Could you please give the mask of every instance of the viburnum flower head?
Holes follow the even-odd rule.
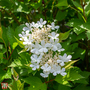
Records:
[[[71,61],[72,56],[71,55],[67,55],[66,52],[63,56],[59,54],[63,51],[65,50],[63,49],[61,44],[59,42],[59,34],[54,31],[53,33],[52,30],[58,30],[59,28],[59,26],[55,26],[55,23],[53,22],[52,21],[51,25],[46,25],[47,21],[46,20],[44,21],[41,17],[40,21],[37,21],[37,23],[33,22],[24,24],[27,26],[25,27],[24,27],[22,32],[20,33],[22,34],[19,34],[20,39],[23,43],[25,47],[26,51],[32,52],[31,53],[31,55],[30,60],[31,58],[30,66],[32,69],[33,70],[42,69],[42,72],[40,74],[42,77],[47,78],[51,72],[55,77],[57,74],[61,74],[63,76],[67,74],[64,67],[67,62]]]

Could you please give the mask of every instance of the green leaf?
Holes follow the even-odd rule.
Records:
[[[15,33],[14,30],[9,27],[8,26],[7,36],[9,41],[11,45],[12,46],[14,42],[16,42],[15,38],[14,37]]]
[[[72,19],[66,24],[65,25],[72,27],[74,27],[79,26],[84,24],[84,22],[79,19],[75,18],[73,19]]]
[[[85,28],[83,28],[84,22],[79,19],[75,18],[71,20],[65,25],[72,27],[75,27],[73,29],[76,34],[78,35],[85,31]]]
[[[0,53],[0,58],[2,61],[3,57],[3,53]]]
[[[68,31],[64,33],[60,33],[59,38],[60,41],[67,39],[71,30]]]
[[[77,2],[72,0],[72,2],[76,7],[78,9],[83,12],[82,6]]]
[[[76,34],[78,35],[83,32],[85,31],[85,27],[83,26],[84,24],[84,22],[76,18],[75,18],[71,20],[65,25],[72,27],[75,27],[73,29]]]
[[[15,37],[14,37],[16,40],[18,44],[21,48],[24,48],[24,45],[22,41],[20,41]]]
[[[90,31],[89,29],[86,33],[86,34],[88,38],[89,41],[90,39]]]
[[[68,62],[65,66],[65,69],[67,69],[71,67],[71,65],[78,61],[79,60],[76,60]]]
[[[10,67],[18,67],[16,63],[15,65],[15,62],[12,62],[11,65],[7,66]]]
[[[90,90],[90,86],[86,86],[85,84],[80,84],[73,89],[74,90]]]
[[[63,11],[58,11],[56,16],[56,20],[61,21],[64,19],[65,19],[65,18],[67,15],[67,10],[65,11],[61,12]]]
[[[3,63],[4,63],[3,58],[3,53],[0,53],[0,64]]]
[[[11,70],[14,80],[16,80],[17,81],[19,77],[18,73],[16,72],[14,68],[11,69]]]
[[[56,5],[57,7],[64,6],[68,6],[67,0],[58,0],[58,4]]]
[[[80,73],[83,77],[88,78],[90,76],[90,72],[86,71],[83,71]]]
[[[86,0],[85,11],[89,11],[90,9],[90,1],[88,0],[87,2]]]
[[[74,50],[74,54],[72,55],[72,59],[81,58],[83,61],[84,56],[86,51],[78,47]]]
[[[70,87],[60,84],[59,83],[58,90],[71,90]]]
[[[29,86],[28,90],[47,90],[47,87],[45,83],[42,83],[41,79],[40,81],[40,78],[32,76],[30,76],[28,77],[23,79],[26,83],[30,84],[30,88]]]
[[[17,46],[19,44],[16,42],[14,42],[12,46],[14,50]]]
[[[80,75],[77,69],[78,68],[73,67],[75,68],[70,68],[68,71],[66,77],[65,75],[66,80],[71,81],[78,80],[82,78],[84,78],[84,77]]]
[[[37,10],[41,5],[42,4],[42,0],[38,0],[38,2],[36,3],[32,3],[31,6],[35,9]]]
[[[0,49],[3,49],[3,45],[1,43],[0,45]]]
[[[23,66],[21,62],[21,60],[17,59],[15,59],[14,62],[10,63],[12,64],[8,66],[10,67],[19,67]]]
[[[23,26],[24,27],[26,26],[22,24],[23,25],[18,26],[15,30],[15,36],[18,40],[20,38],[19,35],[23,30]]]
[[[0,27],[0,38],[2,38],[2,32],[3,34],[1,26],[1,24]]]
[[[11,79],[11,69],[9,68],[5,74],[5,75],[2,76],[3,81],[5,79]]]
[[[78,43],[74,43],[69,46],[72,48],[72,51],[78,47]]]
[[[8,41],[9,43],[7,36],[7,28],[3,26],[2,27],[2,32],[3,30],[2,37],[4,41],[4,45],[5,43],[7,47],[8,45]]]
[[[73,83],[79,83],[84,84],[88,84],[88,83],[85,79],[84,77],[83,79],[81,79],[73,81]]]
[[[2,71],[0,74],[0,82],[1,82],[5,79],[11,79],[11,72],[9,68],[7,71],[6,71],[1,68],[3,67],[0,67],[0,71]]]
[[[85,23],[81,25],[80,24],[80,28],[87,30],[90,30],[90,22],[86,22],[88,23]]]
[[[23,90],[24,86],[24,83],[20,83],[22,82],[19,80],[14,80],[12,85],[11,86],[12,90]]]
[[[63,76],[59,75],[57,75],[55,79],[55,81],[63,85],[70,86],[69,82],[66,80],[65,79]]]
[[[0,65],[0,71],[2,71],[0,74],[0,84],[3,80],[3,78],[2,78],[6,73],[2,68]]]
[[[73,28],[74,32],[78,35],[86,30],[84,29],[83,29],[78,26]]]
[[[0,5],[6,7],[7,8],[11,8],[12,4],[13,3],[9,0],[0,0]]]

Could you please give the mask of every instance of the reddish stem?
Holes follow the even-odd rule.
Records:
[[[53,79],[49,81],[44,82],[47,83],[54,81],[56,79]]]
[[[8,58],[4,58],[3,56],[3,59],[9,60],[14,50],[14,48]]]

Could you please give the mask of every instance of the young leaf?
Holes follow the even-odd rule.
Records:
[[[78,61],[79,60],[74,60],[76,61],[71,61],[66,64],[65,69],[71,68],[70,67],[71,65]]]
[[[19,44],[16,42],[14,42],[12,46],[14,50],[17,46]]]
[[[14,37],[18,43],[18,45],[22,48],[24,48],[23,42],[18,40],[16,37]]]

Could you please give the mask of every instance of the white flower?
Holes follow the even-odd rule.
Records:
[[[48,52],[47,46],[48,47],[51,45],[47,43],[46,45],[44,40],[42,40],[41,43],[41,49],[39,50],[41,53],[46,52],[44,53]]]
[[[57,39],[54,41],[52,38],[51,40],[50,38],[51,46],[52,44],[51,49],[54,51],[58,50],[57,45],[59,40]]]
[[[62,68],[60,72],[61,75],[64,76],[68,73],[65,72],[65,68]]]
[[[49,73],[50,72],[43,72],[45,73],[40,73],[41,76],[45,78],[48,77]]]
[[[27,50],[28,52],[31,48],[32,49],[33,44],[32,41],[33,43],[32,35],[28,36],[30,37],[26,37],[22,38],[24,39],[23,45],[24,43],[25,47]]]
[[[36,62],[38,65],[40,63],[42,56],[41,54],[38,58],[38,56],[34,54],[31,56],[31,63]]]
[[[62,67],[54,65],[53,66],[51,70],[51,74],[52,72],[54,76],[55,76],[60,73],[60,68]]]
[[[40,46],[42,45],[38,44],[37,40],[34,45],[31,47],[35,47],[30,51],[33,53],[38,54],[36,55],[40,54],[39,49],[42,47]]]
[[[54,22],[52,22],[51,25],[47,25],[47,27],[52,28],[50,29],[54,30],[59,28],[59,26],[55,26]]]
[[[64,51],[66,49],[63,49],[60,43],[57,43],[57,46],[56,44],[58,52]]]
[[[63,56],[59,55],[59,60],[58,58],[57,63],[60,63],[61,67],[62,66],[66,65],[63,63],[65,62],[71,61],[72,56],[70,55],[67,56],[66,52]]]
[[[31,34],[29,34],[29,30],[25,31],[27,32],[22,31],[22,34],[19,34],[19,37],[21,37],[20,40],[25,40],[23,39],[27,37]]]
[[[39,26],[38,23],[32,22],[31,25],[31,27],[36,28],[40,27]]]
[[[29,37],[24,37],[24,41],[23,44],[25,45],[28,44],[26,45],[31,45],[33,41],[32,36],[30,33]]]
[[[52,32],[50,36],[49,34],[48,37],[50,37],[52,39],[58,39],[59,34],[57,34],[54,32]]]
[[[44,72],[50,72],[51,68],[51,66],[50,66],[46,63],[45,65],[40,68],[43,69]]]
[[[45,25],[47,21],[43,21],[43,19],[41,17],[39,22],[38,20],[37,23],[41,29],[43,26],[44,25]]]
[[[49,76],[50,72],[51,73],[55,76],[58,74],[61,74],[63,76],[67,74],[65,71],[65,70],[66,69],[61,67],[65,65],[65,62],[71,61],[72,56],[70,55],[67,56],[66,52],[63,56],[59,55],[61,51],[65,51],[64,50],[59,42],[59,34],[55,33],[56,32],[52,32],[50,31],[55,30],[57,31],[59,28],[59,26],[55,26],[55,23],[53,22],[52,21],[51,25],[44,25],[48,22],[47,21],[43,21],[42,17],[39,22],[38,20],[37,23],[33,22],[29,23],[26,23],[26,27],[24,27],[22,32],[20,33],[22,34],[19,34],[20,39],[23,43],[25,47],[25,51],[26,50],[31,52],[31,57],[30,55],[31,61],[30,67],[33,69],[31,70],[42,69],[43,71],[40,75],[45,78]]]
[[[30,24],[31,23],[26,23],[26,26],[28,26],[23,28],[24,31],[28,30],[32,32],[32,28]]]
[[[39,69],[39,64],[35,63],[32,63],[31,65],[30,63],[30,67],[32,67],[32,71],[33,70]]]

